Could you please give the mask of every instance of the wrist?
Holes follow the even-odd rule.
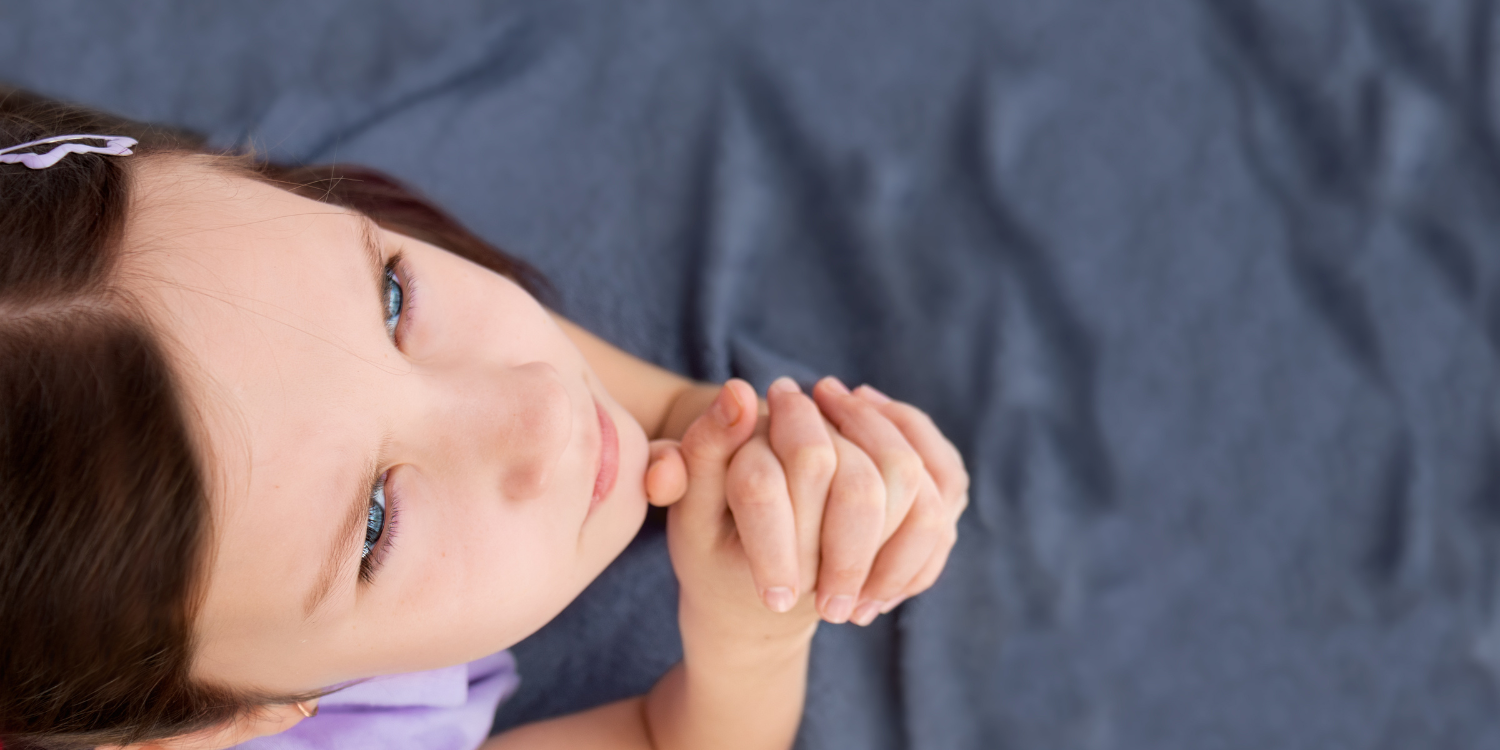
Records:
[[[789,612],[780,614],[768,610],[749,612],[728,612],[724,607],[705,602],[701,606],[687,595],[679,598],[679,626],[683,641],[685,657],[689,654],[704,662],[735,668],[780,662],[788,658],[797,658],[809,651],[820,620],[811,597],[807,597]]]
[[[811,631],[806,639],[735,640],[731,641],[714,638],[693,638],[684,633],[682,665],[695,683],[706,686],[718,686],[724,689],[737,688],[757,692],[783,682],[791,676],[804,679],[811,654]]]

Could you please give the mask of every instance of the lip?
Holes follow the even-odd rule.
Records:
[[[595,399],[596,411],[600,429],[599,463],[589,510],[589,514],[607,498],[615,483],[618,471],[619,451],[617,430],[614,422],[605,408]]]

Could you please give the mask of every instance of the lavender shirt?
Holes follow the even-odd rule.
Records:
[[[473,750],[487,738],[498,703],[513,693],[519,683],[513,656],[507,650],[482,659],[442,669],[375,678],[323,697],[319,702],[319,714],[282,733],[258,738],[237,746],[236,750],[331,750],[351,747],[366,750]]]

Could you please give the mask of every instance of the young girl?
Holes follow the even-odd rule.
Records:
[[[554,617],[623,550],[641,525],[648,503],[669,506],[668,543],[677,578],[684,659],[646,695],[493,737],[485,747],[787,748],[800,718],[810,640],[819,619],[863,625],[934,583],[952,546],[968,483],[959,455],[920,412],[863,386],[854,393],[828,378],[809,394],[783,378],[760,405],[748,384],[698,385],[627,355],[546,310],[532,294],[537,278],[379,174],[335,167],[288,169],[200,151],[191,139],[13,93],[0,106],[0,384],[7,414],[0,447],[0,732],[8,746],[219,748],[252,741],[259,747],[476,747],[515,676],[503,651]]]

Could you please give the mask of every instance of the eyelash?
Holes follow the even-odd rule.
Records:
[[[398,347],[401,345],[405,330],[409,328],[408,320],[415,314],[416,302],[418,288],[416,280],[403,256],[398,253],[386,263],[382,288],[382,307],[387,313],[384,321],[388,332]],[[394,315],[390,315],[390,306],[391,294],[393,290],[399,295],[399,306]]]
[[[393,545],[400,513],[400,504],[388,484],[389,472],[385,472],[377,481],[371,494],[370,507],[382,507],[381,516],[380,532],[375,540],[368,539],[369,517],[367,514],[367,534],[364,550],[361,557],[359,575],[361,581],[370,584]],[[384,500],[383,504],[376,500],[377,494]]]
[[[378,478],[372,489],[367,516],[366,538],[359,565],[359,579],[369,585],[392,547],[401,506],[387,484],[388,470]],[[400,346],[403,331],[408,327],[407,320],[411,317],[414,306],[416,286],[408,265],[400,254],[396,254],[386,263],[382,286],[382,298],[386,329],[396,345]],[[369,527],[375,507],[381,507],[379,533],[375,539],[369,539]],[[377,501],[377,496],[383,499],[384,503]],[[395,305],[392,311],[393,292]]]

